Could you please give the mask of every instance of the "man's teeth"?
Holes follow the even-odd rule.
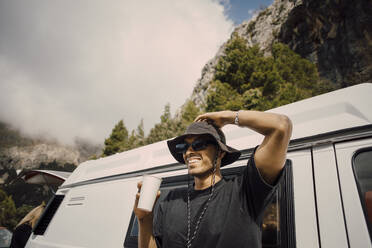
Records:
[[[201,160],[200,158],[191,158],[193,159],[188,159],[188,163],[192,163],[197,162]]]

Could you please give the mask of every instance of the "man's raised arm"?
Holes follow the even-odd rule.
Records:
[[[198,116],[194,121],[213,121],[217,126],[222,127],[227,124],[235,124],[235,120],[237,120],[237,124],[242,127],[247,127],[265,136],[263,141],[257,149],[254,157],[256,165],[266,182],[273,184],[285,164],[287,150],[292,131],[292,124],[290,120],[287,116],[278,114],[263,112],[246,110],[242,110],[237,112],[233,111],[225,111],[206,113]]]

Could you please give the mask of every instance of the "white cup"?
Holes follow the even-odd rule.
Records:
[[[159,190],[162,179],[162,178],[151,175],[144,175],[143,177],[142,184],[138,206],[138,208],[146,211],[151,212],[155,201],[158,190]]]

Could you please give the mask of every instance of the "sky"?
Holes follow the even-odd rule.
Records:
[[[220,2],[224,5],[225,11],[229,19],[233,21],[235,25],[240,25],[243,21],[248,20],[252,17],[255,12],[261,8],[265,8],[272,4],[273,0],[227,0]]]
[[[96,0],[66,0],[62,1],[34,0],[0,1],[0,120],[9,123],[26,134],[33,136],[51,136],[63,143],[72,144],[76,136],[101,145],[114,126],[122,118],[129,131],[135,129],[143,118],[146,135],[159,120],[165,105],[169,102],[173,114],[188,98],[201,75],[202,68],[216,53],[218,49],[229,37],[234,27],[252,16],[255,9],[271,3],[251,1],[225,0],[165,0],[157,1],[113,0],[109,2]]]

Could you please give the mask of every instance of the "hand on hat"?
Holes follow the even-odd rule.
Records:
[[[234,124],[235,112],[231,111],[220,111],[218,112],[211,112],[199,115],[199,116],[195,118],[194,122],[205,121],[213,124],[220,128],[227,124]]]

